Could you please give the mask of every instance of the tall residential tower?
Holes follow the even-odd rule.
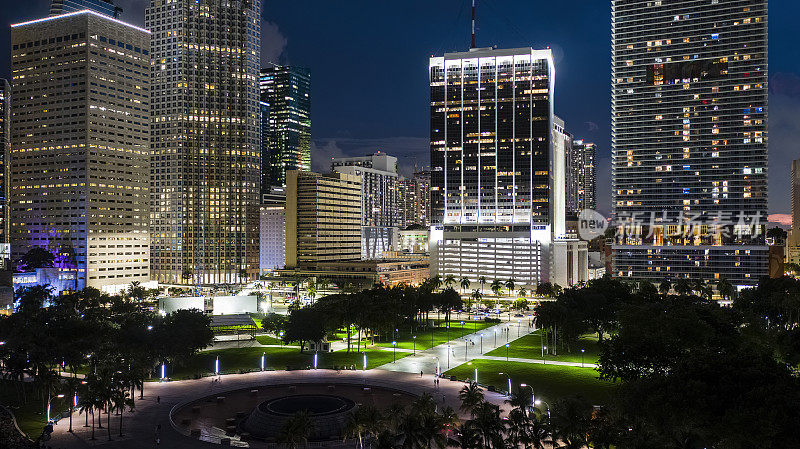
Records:
[[[614,247],[614,276],[633,279],[656,281],[679,278],[714,280],[725,278],[735,284],[753,284],[768,271],[768,250],[762,237],[767,211],[767,0],[690,1],[612,0],[612,104],[613,204],[616,221],[625,226]]]
[[[259,92],[261,0],[234,0],[223,2],[207,0],[152,0],[146,11],[145,23],[152,33],[152,80],[151,203],[152,275],[158,282],[192,284],[237,283],[256,276],[259,271],[259,221],[261,154],[260,149],[261,138]]]
[[[77,271],[76,287],[109,287],[149,281],[148,182],[149,177],[150,61],[150,36],[147,31],[92,11],[83,11],[12,25],[12,84],[17,95],[12,96],[11,236],[12,258],[16,261],[32,247],[41,247],[54,254],[57,268]]]

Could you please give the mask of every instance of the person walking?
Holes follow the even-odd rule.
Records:
[[[160,396],[161,395],[157,396],[157,404],[160,404],[161,400]]]

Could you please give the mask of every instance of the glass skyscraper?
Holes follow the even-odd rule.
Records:
[[[286,170],[310,171],[311,165],[311,121],[310,117],[311,101],[311,75],[309,69],[292,66],[274,66],[261,70],[260,83],[261,100],[269,105],[269,122],[262,125],[267,128],[268,138],[268,147],[262,150],[262,194],[268,193],[273,186],[286,186]]]
[[[556,145],[553,110],[554,68],[550,50],[476,48],[466,52],[452,53],[430,58],[431,233],[432,272],[441,276],[468,277],[475,283],[480,276],[503,281],[514,279],[518,286],[531,286],[555,279],[553,241],[565,238],[565,158],[563,145]]]
[[[259,274],[259,220],[261,153],[261,134],[258,80],[260,64],[261,0],[235,0],[224,2],[205,0],[152,0],[146,11],[146,25],[152,32],[152,74],[151,205],[152,277],[160,282],[191,284],[240,283]]]
[[[768,271],[768,251],[762,235],[767,213],[767,0],[613,0],[612,5],[612,90],[613,206],[616,219],[624,231],[614,244],[613,269],[615,276],[659,282],[664,279],[687,278],[713,281],[724,278],[736,284],[753,284]]]
[[[118,19],[122,12],[122,8],[115,6],[111,0],[52,0],[50,11],[50,16],[58,15],[86,10],[91,10]]]

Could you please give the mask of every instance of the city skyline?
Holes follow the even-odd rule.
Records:
[[[364,50],[343,65],[352,68],[332,70],[333,55],[326,55],[322,43],[333,30],[323,19],[333,14],[348,14],[356,18],[371,15],[378,21],[388,6],[374,5],[360,9],[344,7],[341,12],[331,12],[332,6],[320,4],[305,16],[315,27],[296,26],[302,15],[292,4],[266,3],[264,9],[264,47],[262,55],[274,58],[277,62],[308,66],[314,74],[313,145],[313,169],[319,171],[330,165],[330,156],[361,156],[379,149],[398,157],[399,172],[407,176],[427,162],[427,121],[418,115],[429,99],[418,93],[426,85],[425,56],[438,51],[464,50],[469,46],[468,11],[459,11],[462,2],[453,1],[431,7],[429,20],[414,24],[429,33],[416,33],[401,49],[389,34],[401,31],[403,19],[422,6],[414,4],[398,12],[402,16],[397,20],[385,20],[386,34],[370,27],[365,36],[357,32],[340,43],[346,50],[361,46]],[[610,99],[609,88],[610,11],[605,2],[580,6],[571,20],[582,30],[576,37],[567,33],[562,24],[535,18],[532,9],[510,3],[509,11],[498,14],[497,7],[478,2],[478,45],[497,44],[504,48],[529,44],[540,49],[550,45],[555,51],[561,94],[556,99],[556,113],[564,119],[572,135],[597,144],[597,202],[599,211],[610,212]],[[800,112],[800,65],[797,51],[782,42],[791,29],[790,18],[800,13],[800,6],[786,1],[773,1],[770,6],[771,58],[770,166],[774,167],[770,179],[770,213],[790,214],[788,166],[794,158],[793,137],[800,129],[790,118]],[[390,92],[353,97],[354,83],[343,82],[368,64],[383,63],[389,56],[382,48],[396,49],[397,57],[411,61],[399,67],[405,80]],[[5,14],[9,23],[48,15],[49,1],[12,7]],[[122,20],[143,26],[143,1],[116,1],[123,9]],[[559,6],[542,5],[544,15],[558,11]],[[8,71],[7,64],[0,66],[0,78]],[[365,80],[367,87],[374,86],[377,80]],[[0,35],[0,45],[8,37]],[[444,30],[436,28],[444,22]]]

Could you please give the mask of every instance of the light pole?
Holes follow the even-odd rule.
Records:
[[[510,345],[508,343],[506,344],[505,344],[507,355],[507,363],[509,360],[509,349]]]
[[[396,363],[396,347],[397,343],[396,341],[392,341],[393,351],[393,363]]]
[[[367,356],[365,351],[363,354],[363,371],[366,371],[367,367]]]
[[[450,346],[448,343],[447,348],[447,365],[448,371],[450,368],[450,354],[451,348],[450,350]]]
[[[215,360],[215,373],[218,377],[218,379],[221,375],[220,376],[219,363],[219,356],[217,356]]]
[[[545,347],[544,345],[542,348],[542,358],[543,364],[546,364],[546,361],[544,357],[544,353],[547,349],[546,345]]]
[[[520,336],[520,330],[521,326],[521,322],[518,318],[518,339]]]
[[[533,404],[539,406],[542,402],[543,403],[547,406],[548,422],[550,419],[550,407],[548,403],[544,401],[540,400],[535,400]]]
[[[283,339],[284,333],[285,332],[281,331],[280,330],[279,335],[281,343],[281,347],[283,347],[283,342],[284,344]]]
[[[78,401],[77,395],[77,391],[75,391],[73,397],[72,405],[70,408],[70,415],[69,428],[68,432],[72,433],[73,432],[72,425],[72,414],[74,413],[74,409],[77,407]]]
[[[483,353],[482,346],[482,342],[484,334],[482,332],[480,335],[480,351],[481,355]]]
[[[510,375],[502,372],[499,373],[499,375],[504,375],[507,377],[508,383],[507,397],[510,397],[512,393],[512,383],[510,377]]]
[[[584,354],[585,350],[583,349],[581,349],[581,357],[582,359],[581,366],[584,367]]]
[[[497,344],[497,331],[498,330],[494,329],[494,345],[496,348]]]
[[[468,341],[465,337],[464,339],[465,345],[465,361],[467,360],[468,346]]]
[[[260,359],[260,365],[261,371],[264,371],[265,369],[265,352],[262,352],[262,355]]]
[[[417,336],[415,334],[413,337],[412,335],[413,349],[413,354],[415,357],[416,351],[415,344]]]
[[[48,425],[51,421],[50,417],[51,405],[52,400],[56,398],[62,398],[66,395],[62,394],[59,394],[56,396],[48,399],[46,417],[47,421]]]
[[[163,381],[166,379],[165,364],[166,363],[162,363],[161,368],[161,373],[160,380]]]
[[[313,361],[314,366],[314,370],[317,370],[318,362],[318,354],[315,350]]]

